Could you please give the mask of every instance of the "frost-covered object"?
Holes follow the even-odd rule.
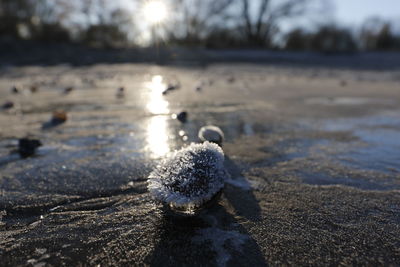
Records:
[[[219,127],[211,125],[210,125],[202,127],[199,131],[198,136],[202,142],[207,141],[215,143],[221,145],[224,139],[224,134],[222,130]]]
[[[214,197],[224,186],[227,173],[224,167],[224,155],[222,149],[218,146],[208,142],[201,144],[194,144],[175,152],[170,155],[149,175],[148,182],[148,188],[151,194],[157,199],[173,208],[185,208],[189,210],[196,209]]]

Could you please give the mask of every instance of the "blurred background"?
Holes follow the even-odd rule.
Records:
[[[158,51],[156,57],[162,57],[162,51],[179,48],[214,49],[266,49],[276,51],[313,51],[325,53],[352,53],[362,51],[400,51],[400,3],[396,0],[273,0],[118,0],[111,1],[100,0],[0,0],[0,57],[5,60],[13,55],[24,55],[29,50],[30,57],[44,52],[42,47],[46,46],[45,53],[50,55],[53,50],[53,57],[73,57],[77,48],[114,49],[138,49],[153,48],[147,52]],[[44,56],[38,58],[45,60]],[[130,59],[135,59],[133,54]]]

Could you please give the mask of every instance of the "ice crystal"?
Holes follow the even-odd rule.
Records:
[[[194,207],[199,206],[211,199],[214,196],[223,188],[227,174],[224,165],[224,155],[222,149],[218,146],[208,142],[201,144],[191,144],[190,146],[174,152],[164,159],[149,176],[148,181],[148,188],[151,194],[157,199],[172,206],[181,207],[190,206]]]

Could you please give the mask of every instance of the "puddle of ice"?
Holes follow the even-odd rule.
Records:
[[[377,116],[358,118],[332,120],[327,122],[324,127],[327,131],[349,131],[360,139],[363,144],[364,145],[352,147],[348,151],[338,155],[339,159],[343,159],[344,164],[355,166],[364,169],[384,172],[393,171],[400,172],[400,152],[400,118],[399,113],[393,114],[385,114]]]

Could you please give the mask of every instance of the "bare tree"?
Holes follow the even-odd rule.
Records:
[[[256,1],[252,0],[241,0],[241,17],[242,17],[244,33],[249,42],[255,45],[271,45],[273,35],[278,31],[278,22],[283,19],[299,16],[305,12],[307,4],[311,0],[284,0],[274,5],[272,0],[260,0]]]
[[[191,0],[172,0],[171,6],[174,8],[173,19],[166,28],[167,34],[171,39],[183,39],[185,42],[194,43],[201,41],[204,37],[218,27],[225,24],[227,19],[229,16],[229,8],[236,0]]]
[[[392,26],[390,22],[377,17],[373,17],[366,20],[363,25],[360,31],[359,41],[363,49],[368,50],[400,50],[400,38],[394,34],[391,28]]]
[[[31,19],[34,14],[34,8],[35,6],[33,2],[28,0],[0,0],[0,33],[5,34],[12,35],[10,36],[20,37],[19,26],[24,26],[24,28],[28,29],[31,23]]]
[[[86,19],[86,28],[81,31],[81,39],[87,44],[95,46],[108,47],[118,47],[127,46],[129,42],[128,37],[129,31],[133,31],[133,23],[131,14],[127,11],[123,9],[123,6],[113,5],[112,2],[104,0],[82,0],[81,5],[81,14],[83,14]]]

